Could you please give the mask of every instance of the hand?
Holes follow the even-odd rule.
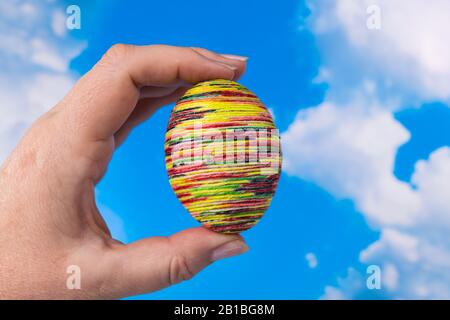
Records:
[[[125,245],[113,239],[95,204],[94,189],[104,174],[115,149],[121,144],[132,129],[150,116],[159,107],[173,102],[184,93],[189,86],[201,81],[213,79],[237,79],[244,71],[246,63],[243,57],[217,54],[204,49],[163,46],[138,46],[116,45],[111,48],[93,68],[80,80],[63,100],[33,124],[15,150],[5,162],[0,172],[0,298],[70,299],[75,298],[98,299],[117,298],[154,291],[190,278],[215,260],[243,253],[248,249],[241,236],[214,233],[202,227],[186,230],[169,237],[153,237]],[[69,290],[66,285],[67,269],[71,265],[79,266],[81,273],[81,290]]]

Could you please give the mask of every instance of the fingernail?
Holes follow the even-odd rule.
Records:
[[[241,240],[236,240],[229,242],[215,249],[212,255],[212,261],[215,261],[230,257],[239,255],[244,253],[248,251],[249,247]]]
[[[236,55],[228,54],[221,54],[222,57],[223,55],[223,57],[235,60],[242,61],[247,61],[248,59],[248,57]]]
[[[224,63],[222,62],[216,61],[214,62],[220,65],[228,68],[232,70],[232,71],[236,71],[238,68],[235,66]]]

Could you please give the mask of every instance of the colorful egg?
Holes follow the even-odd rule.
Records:
[[[165,146],[166,166],[171,186],[179,200],[195,219],[211,230],[223,233],[237,233],[253,227],[260,219],[269,206],[274,195],[279,179],[281,167],[281,159],[280,136],[269,111],[253,93],[243,86],[235,82],[227,80],[213,80],[200,83],[192,87],[180,98],[172,111],[166,133]]]

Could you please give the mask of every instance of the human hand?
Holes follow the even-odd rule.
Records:
[[[219,55],[205,49],[162,46],[147,46],[143,47],[116,45],[108,51],[89,73],[83,76],[64,99],[34,123],[2,167],[0,173],[0,298],[69,299],[74,298],[97,299],[117,298],[154,291],[190,278],[213,261],[245,252],[248,248],[241,236],[219,234],[200,227],[186,230],[169,237],[153,237],[125,245],[113,239],[95,204],[95,186],[103,176],[113,153],[134,127],[149,117],[159,107],[173,102],[193,84],[210,79],[236,79],[245,71],[245,59],[237,56]],[[66,268],[71,265],[78,265],[81,271],[81,290],[68,290]]]

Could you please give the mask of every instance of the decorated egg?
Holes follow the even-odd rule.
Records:
[[[171,187],[182,204],[195,219],[211,230],[223,233],[237,233],[253,227],[260,219],[269,206],[274,195],[279,179],[281,167],[281,153],[279,132],[276,128],[271,114],[256,95],[240,84],[227,80],[213,80],[199,83],[188,90],[177,102],[171,113],[165,139],[165,154],[166,166]]]

